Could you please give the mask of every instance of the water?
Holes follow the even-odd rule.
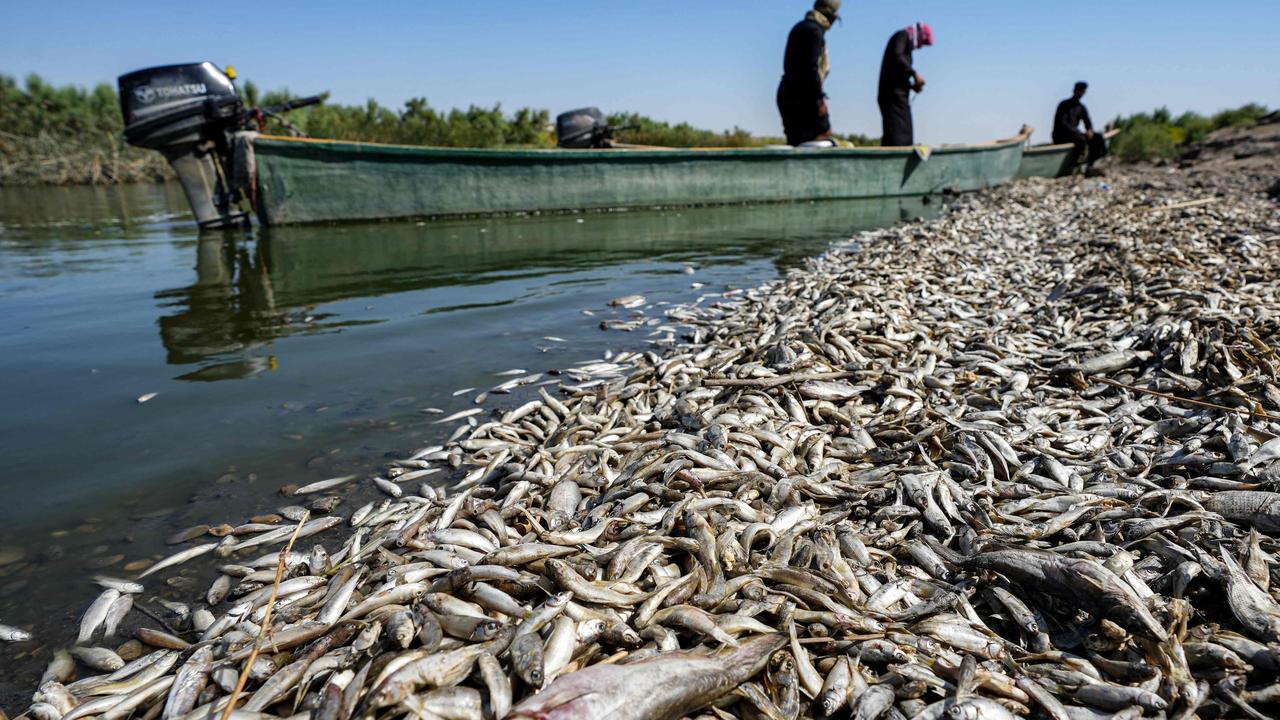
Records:
[[[236,523],[284,504],[275,489],[348,472],[369,473],[390,456],[440,440],[450,426],[434,425],[426,407],[449,413],[472,406],[473,396],[503,381],[495,373],[518,367],[535,373],[599,357],[607,350],[643,348],[652,340],[647,331],[601,331],[601,320],[631,318],[631,311],[607,307],[610,298],[642,293],[658,317],[664,304],[695,300],[700,293],[757,285],[852,232],[932,213],[938,206],[907,199],[457,221],[383,223],[245,231],[200,237],[175,186],[0,190],[0,495],[0,622],[34,627],[39,639],[63,643],[94,592],[86,579],[97,567],[119,576],[128,562],[175,551],[163,542],[172,531],[197,524]],[[44,659],[50,647],[38,642],[10,650],[19,662],[15,687],[31,684],[30,659]],[[509,396],[493,395],[486,405],[501,406]]]

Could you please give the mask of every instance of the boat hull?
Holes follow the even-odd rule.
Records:
[[[1017,174],[1026,138],[1025,134],[988,144],[935,148],[926,158],[912,148],[669,150],[515,150],[447,149],[265,137],[255,140],[258,214],[266,225],[362,220],[642,207],[664,207],[927,195],[940,192],[974,190],[1006,182]]]

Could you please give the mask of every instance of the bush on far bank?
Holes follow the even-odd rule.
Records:
[[[1122,161],[1134,161],[1168,159],[1178,156],[1213,132],[1219,129],[1253,124],[1270,111],[1264,105],[1250,103],[1237,108],[1224,110],[1209,116],[1189,111],[1175,117],[1166,106],[1149,113],[1140,113],[1114,119],[1113,125],[1123,131],[1112,141],[1111,152]]]

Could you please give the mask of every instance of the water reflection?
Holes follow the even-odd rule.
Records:
[[[512,279],[529,279],[635,261],[698,262],[713,258],[721,267],[767,258],[782,269],[795,264],[833,239],[929,214],[936,206],[917,198],[738,207],[406,223],[260,229],[254,234],[204,237],[196,244],[195,282],[191,286],[155,293],[162,307],[173,312],[159,318],[160,335],[170,364],[202,366],[179,376],[182,380],[209,381],[249,377],[273,368],[276,361],[269,351],[270,341],[287,335],[339,331],[347,327],[381,322],[381,318],[344,318],[333,312],[317,313],[318,307],[353,298],[366,298],[443,287],[484,285]],[[442,305],[424,309],[424,313],[447,312],[474,307]]]
[[[100,235],[109,230],[115,237],[136,235],[148,226],[168,220],[189,219],[185,197],[177,184],[156,185],[41,187],[15,187],[3,189],[3,203],[0,209],[0,233],[7,239],[24,236],[45,240],[78,240]]]
[[[270,339],[285,322],[276,308],[270,273],[257,247],[251,243],[240,243],[204,236],[196,245],[196,283],[186,288],[155,293],[162,307],[175,307],[179,312],[158,318],[159,328],[168,363],[175,365],[201,363],[235,353],[251,353]],[[208,363],[199,370],[183,375],[179,379],[202,381],[239,378],[256,374],[269,366],[269,360],[250,355],[241,359],[218,363]]]

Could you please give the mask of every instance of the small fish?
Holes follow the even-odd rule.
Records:
[[[315,482],[300,487],[293,491],[293,496],[298,496],[316,493],[325,491],[345,485],[357,479],[360,475],[352,474]]]
[[[555,717],[576,718],[612,718],[616,720],[648,720],[652,718],[678,718],[699,708],[760,672],[772,654],[786,644],[785,635],[775,634],[754,639],[733,652],[715,658],[688,653],[669,653],[623,665],[598,664],[563,676],[542,691],[516,704],[508,716],[509,720],[538,720]]]
[[[220,574],[210,586],[206,594],[206,600],[210,606],[215,606],[221,603],[227,596],[231,589],[231,577],[225,574]]]
[[[642,295],[629,295],[613,299],[608,302],[608,306],[630,309],[644,305],[648,300]]]
[[[200,693],[206,685],[213,658],[213,650],[211,646],[205,645],[196,650],[187,660],[174,678],[161,714],[161,720],[169,720],[183,716],[193,709]]]
[[[119,670],[125,666],[125,661],[114,652],[105,648],[95,647],[86,647],[78,646],[70,649],[70,654],[89,667],[97,670],[109,672]]]
[[[116,636],[119,625],[132,609],[134,604],[134,600],[132,595],[122,594],[109,607],[103,622],[104,636],[109,638]]]
[[[471,417],[485,412],[483,408],[474,408],[466,410],[460,411],[441,419],[434,421],[433,424],[442,424],[465,418]]]
[[[95,583],[105,588],[113,589],[123,594],[140,594],[144,592],[144,585],[133,581],[123,580],[101,575],[97,575],[92,578]]]
[[[65,683],[73,677],[75,670],[74,658],[66,650],[60,649],[55,651],[40,680],[41,685],[51,682]]]
[[[216,543],[208,543],[189,548],[166,558],[149,567],[139,574],[139,578],[145,577],[161,570],[181,564],[191,559],[207,553],[215,549],[219,545]]]
[[[394,482],[380,477],[374,477],[373,482],[380,490],[394,498],[399,498],[403,496],[403,489]]]
[[[16,627],[0,624],[0,641],[12,643],[32,641],[33,637],[31,633]]]
[[[81,618],[76,644],[84,644],[90,641],[95,633],[103,624],[111,607],[120,596],[120,591],[109,588],[101,593],[84,613]]]

